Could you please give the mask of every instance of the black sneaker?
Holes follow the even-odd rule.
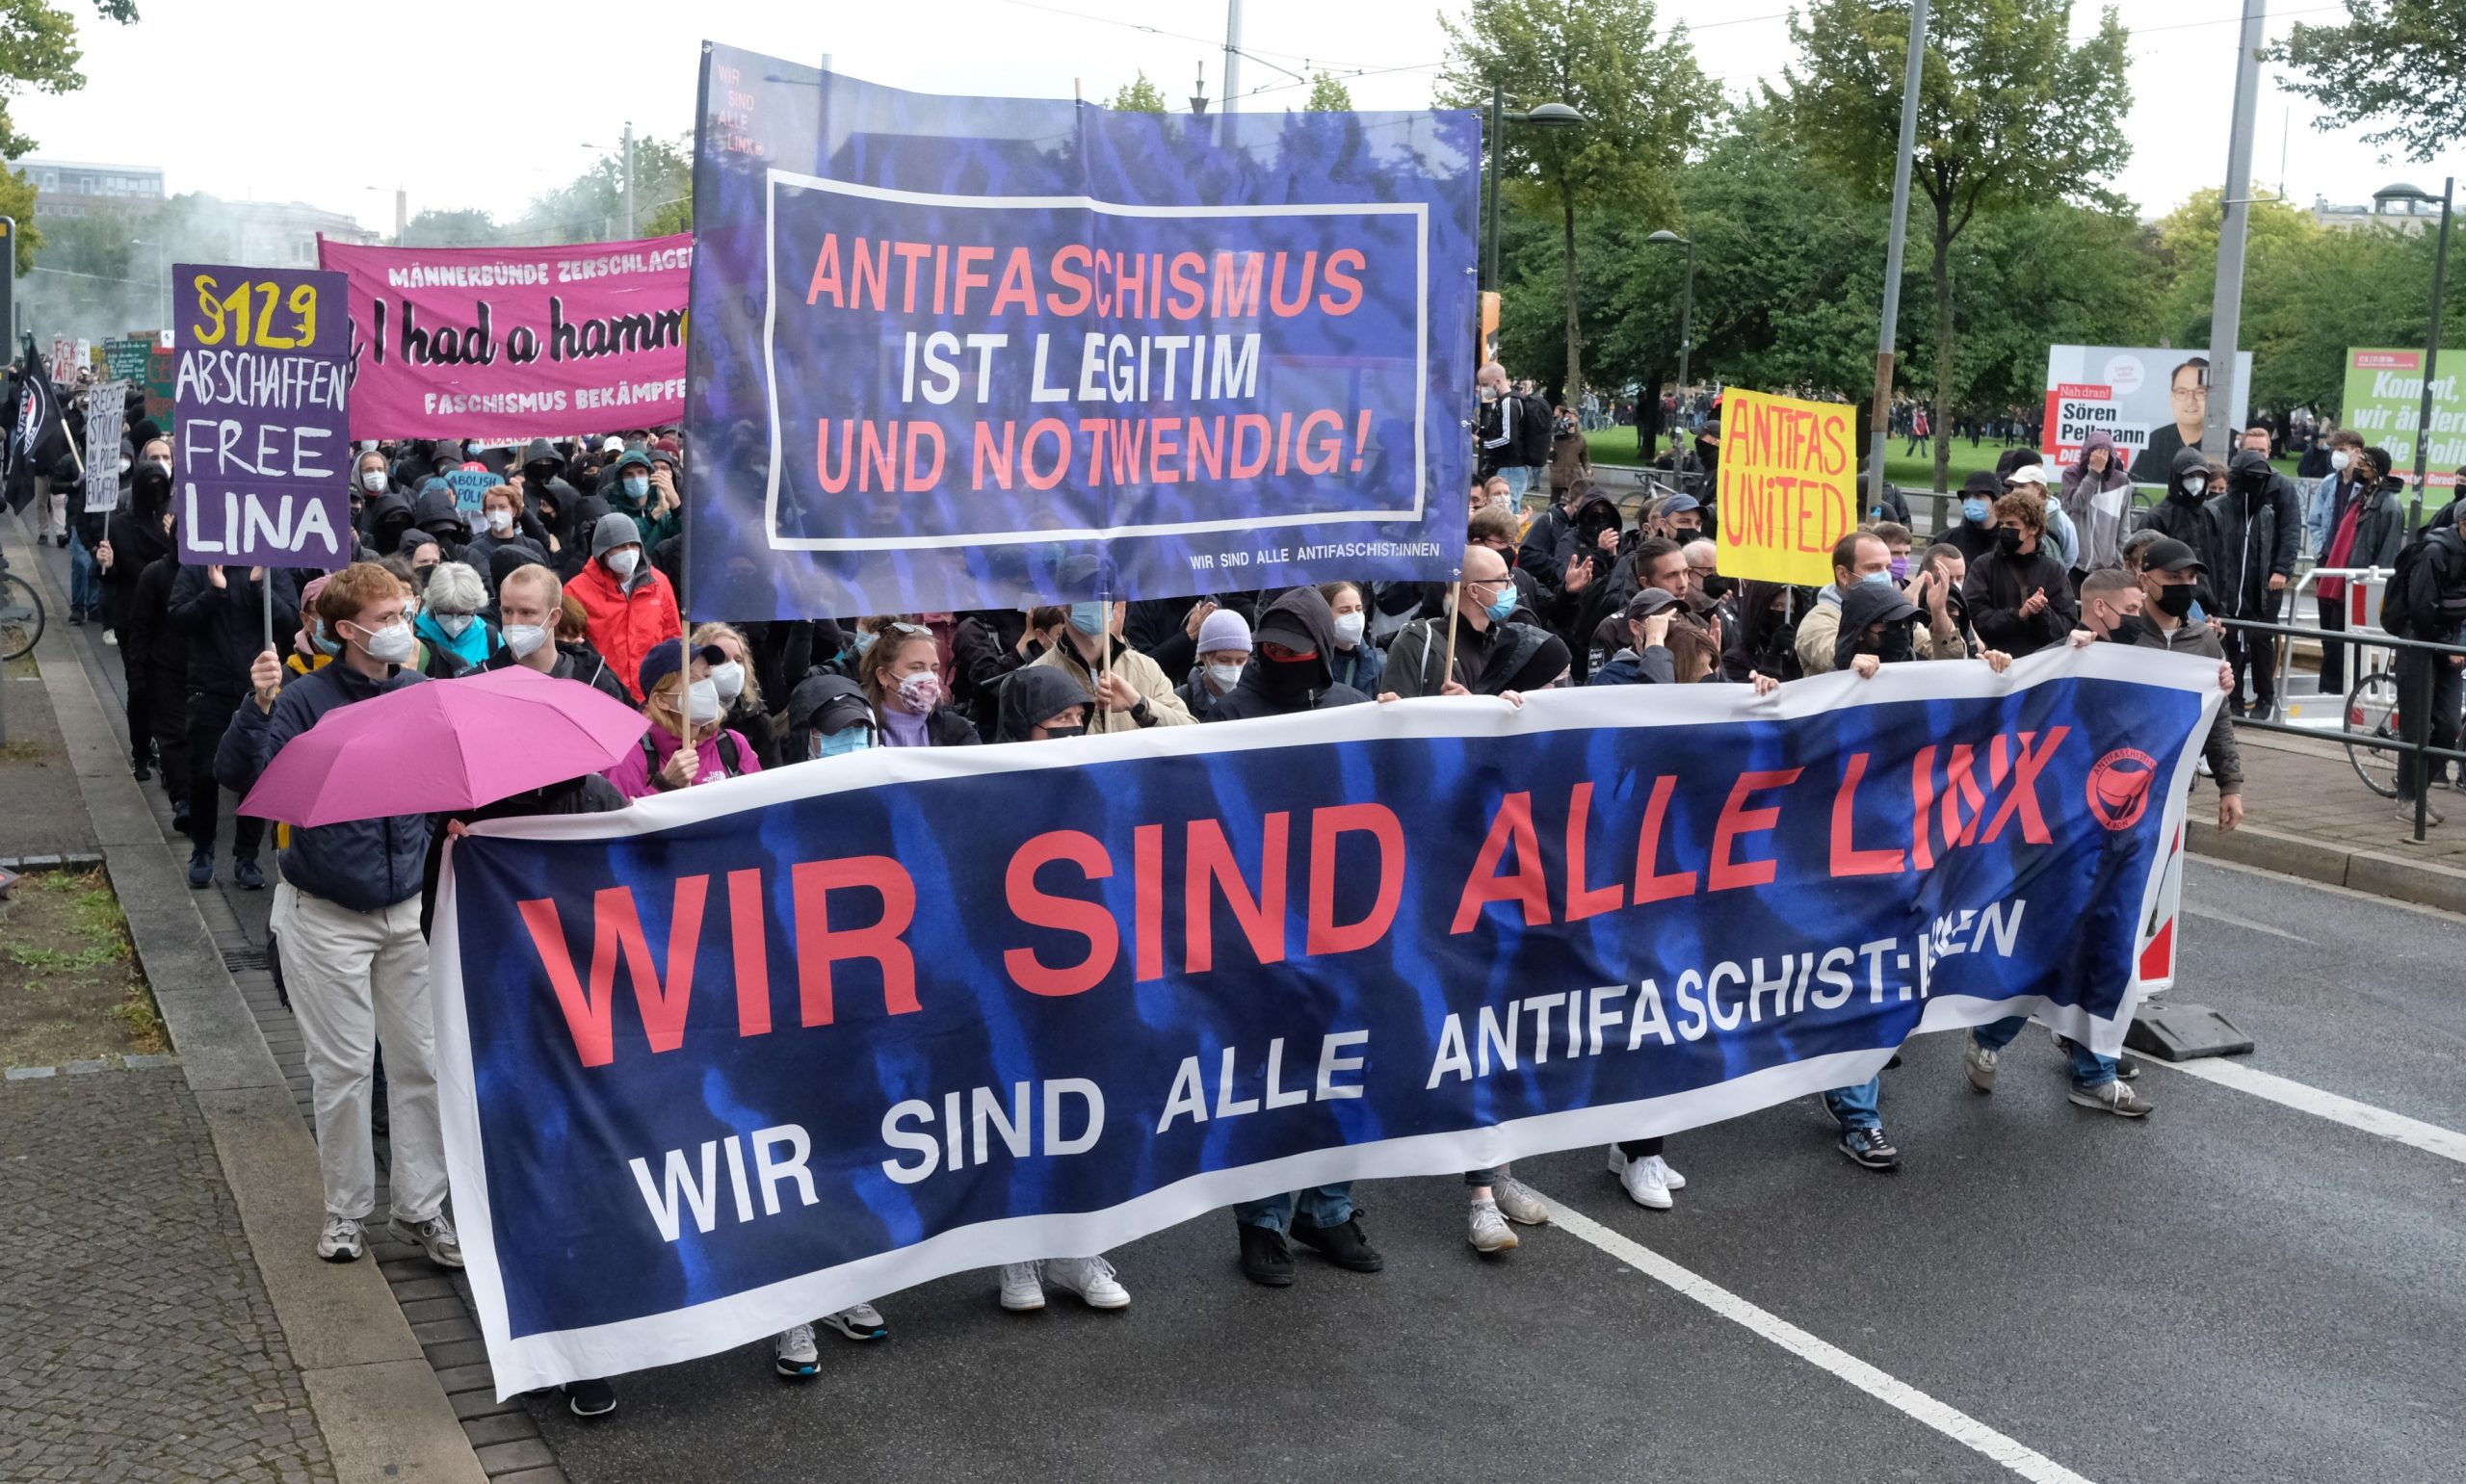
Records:
[[[1855,1163],[1869,1169],[1887,1170],[1897,1168],[1901,1155],[1885,1136],[1880,1128],[1869,1129],[1854,1129],[1846,1131],[1836,1146]]]
[[[241,888],[251,891],[262,890],[266,879],[255,856],[240,856],[233,862],[233,879]]]
[[[1317,1252],[1328,1262],[1351,1271],[1370,1273],[1383,1270],[1383,1258],[1366,1242],[1357,1215],[1339,1225],[1323,1227],[1295,1218],[1290,1229],[1293,1240]]]
[[[193,847],[187,875],[191,888],[201,889],[212,885],[214,873],[214,856],[210,846]]]
[[[578,1418],[600,1418],[613,1413],[617,1403],[612,1381],[600,1378],[572,1382],[563,1388],[570,1412]]]
[[[1245,1276],[1263,1286],[1281,1288],[1290,1286],[1294,1280],[1294,1266],[1290,1251],[1284,1237],[1272,1228],[1241,1223],[1238,1228],[1240,1238],[1240,1263]]]
[[[150,781],[152,776],[148,759],[141,756],[132,760],[132,776],[135,782],[143,783]]]

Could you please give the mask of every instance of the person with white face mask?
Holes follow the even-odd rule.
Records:
[[[496,485],[484,493],[479,530],[459,558],[480,573],[485,586],[499,551],[514,551],[526,561],[545,564],[552,560],[544,543],[545,534],[524,524],[522,493],[510,485]]]
[[[433,1263],[462,1267],[459,1242],[442,1209],[447,1190],[437,1107],[426,939],[420,929],[420,898],[431,820],[418,814],[289,829],[271,918],[311,1079],[325,1211],[316,1253],[328,1262],[361,1258],[376,1196],[370,1118],[374,1063],[380,1051],[387,1075],[392,1237],[418,1245]],[[218,781],[244,794],[287,743],[334,710],[427,680],[407,664],[416,649],[400,580],[376,563],[354,563],[325,582],[312,615],[340,650],[330,664],[289,680],[275,649],[262,651],[250,670],[253,697],[240,706],[214,760]]]
[[[689,654],[673,637],[652,647],[642,662],[637,680],[645,696],[642,709],[652,723],[638,747],[605,774],[629,800],[761,770],[761,764],[742,735],[722,725],[723,707],[711,669],[726,661],[723,652],[713,646],[699,646]]]
[[[625,683],[630,700],[638,704],[643,696],[635,679],[653,645],[674,639],[683,632],[676,598],[667,577],[645,561],[642,540],[633,519],[613,511],[590,528],[590,561],[566,586],[565,592],[583,607],[589,642]]]
[[[498,598],[501,645],[481,668],[497,670],[517,664],[555,678],[581,681],[622,704],[633,705],[621,682],[604,659],[585,645],[560,642],[557,635],[565,587],[552,568],[535,563],[516,568],[501,581]]]
[[[1203,721],[1210,717],[1218,702],[1237,687],[1253,652],[1250,627],[1241,612],[1225,608],[1215,608],[1201,621],[1195,639],[1195,662],[1185,683],[1175,690],[1193,716]]]
[[[1340,580],[1320,585],[1321,595],[1327,601],[1334,618],[1332,657],[1335,682],[1369,694],[1377,694],[1386,660],[1385,652],[1366,640],[1368,614],[1365,593],[1356,584]]]
[[[766,769],[781,766],[776,732],[754,669],[751,648],[746,635],[727,623],[708,622],[695,626],[691,638],[695,647],[716,646],[725,658],[712,668],[712,678],[721,705],[724,724],[745,738]]]

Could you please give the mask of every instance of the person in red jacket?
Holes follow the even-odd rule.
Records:
[[[657,643],[680,638],[681,622],[677,600],[668,579],[645,560],[638,529],[632,519],[614,512],[601,518],[592,530],[590,560],[564,589],[585,611],[590,643],[624,684],[631,699],[639,704],[643,695],[637,682],[642,663]]]

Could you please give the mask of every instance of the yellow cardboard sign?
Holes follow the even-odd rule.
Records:
[[[1858,409],[1851,404],[1808,402],[1731,388],[1722,395],[1717,500],[1718,571],[1723,576],[1819,586],[1833,582],[1831,548],[1856,525],[1855,417]]]

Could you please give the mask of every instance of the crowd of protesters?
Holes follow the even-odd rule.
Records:
[[[212,884],[222,848],[241,889],[266,886],[261,821],[223,818],[222,791],[245,791],[288,742],[338,708],[429,682],[514,665],[589,686],[647,718],[641,744],[606,772],[523,793],[474,813],[283,828],[273,924],[283,982],[305,1040],[327,1197],[319,1256],[359,1258],[374,1211],[373,1126],[392,1140],[390,1233],[447,1267],[462,1262],[446,1203],[428,1000],[427,936],[443,837],[479,819],[616,810],[651,795],[868,749],[1040,742],[1095,733],[1229,722],[1418,697],[1522,697],[1564,686],[1779,685],[1838,670],[1859,680],[1902,663],[1989,665],[2067,643],[2116,642],[2226,658],[2203,615],[2266,589],[2285,525],[2215,517],[2189,464],[2174,490],[2198,508],[2136,535],[2108,505],[2120,474],[2095,445],[2058,481],[2033,461],[1969,478],[1959,524],[1923,547],[1904,521],[1875,519],[1840,540],[1823,588],[1733,581],[1718,573],[1708,479],[1718,458],[1718,404],[1673,453],[1679,490],[1625,507],[1589,483],[1579,424],[1488,366],[1482,371],[1477,472],[1457,579],[1439,583],[1332,582],[1284,591],[695,627],[682,634],[677,593],[690,450],[673,428],[502,447],[458,441],[377,444],[352,469],[353,561],[328,573],[184,563],[176,549],[169,445],[145,423],[133,427],[118,509],[92,537],[100,615],[120,642],[136,776],[159,777],[192,844],[190,882]],[[1260,1285],[1292,1285],[1298,1247],[1355,1272],[1382,1267],[1342,1184],[1243,1204],[1233,1211],[1241,1271]],[[1130,1292],[1103,1257],[1062,1257],[1000,1272],[999,1304],[1033,1311],[1057,1289],[1100,1309],[1127,1306]],[[1467,1240],[1484,1253],[1509,1249],[1550,1208],[1505,1167],[1466,1172]],[[1897,1165],[1874,1081],[1826,1094],[1843,1154],[1869,1169]],[[2074,1103],[2129,1118],[2147,1114],[2130,1065],[2067,1044]],[[816,1373],[818,1329],[868,1341],[888,1332],[878,1310],[864,1304],[779,1333],[774,1366],[790,1378]],[[1687,1182],[1649,1138],[1612,1147],[1609,1168],[1637,1205],[1666,1211]],[[2241,771],[2223,720],[2205,748],[2225,829],[2240,818]],[[1989,1092],[2017,1019],[1977,1030],[1963,1058],[1969,1085]],[[575,1412],[599,1416],[616,1405],[606,1380],[568,1388]],[[2331,525],[2382,540],[2369,506],[2335,512]],[[267,593],[288,631],[270,648],[260,626]],[[475,508],[452,476],[490,477]],[[1553,495],[1527,498],[1545,465]]]

